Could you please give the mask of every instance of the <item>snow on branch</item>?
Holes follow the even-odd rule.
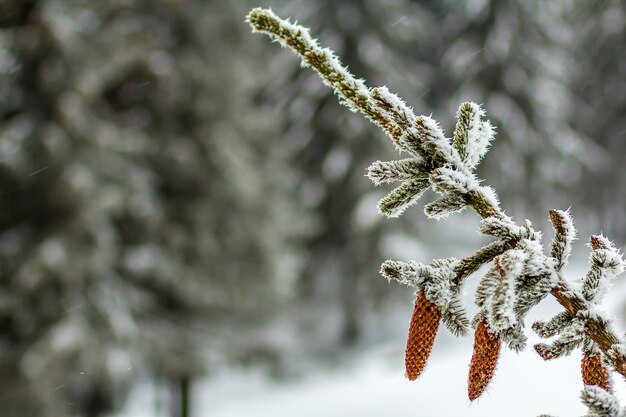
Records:
[[[503,218],[491,216],[481,220],[479,231],[482,234],[487,235],[506,240],[514,240],[519,239],[523,236],[524,230],[523,228],[515,224],[512,219],[507,216]]]
[[[446,138],[443,130],[437,121],[428,116],[423,115],[416,118],[416,122],[417,130],[419,134],[420,143],[413,146],[420,146],[428,156],[432,157],[436,160],[458,167],[463,165],[456,149],[452,147],[450,140]],[[408,136],[404,138],[407,142],[412,136]]]
[[[392,138],[399,149],[406,150],[398,141],[400,130],[398,124],[388,116],[388,112],[380,106],[380,100],[374,100],[363,79],[359,79],[352,75],[330,48],[322,48],[310,34],[307,28],[280,18],[269,9],[254,8],[250,11],[246,19],[251,26],[254,32],[266,33],[283,47],[289,47],[301,57],[303,66],[309,66],[318,72],[325,84],[332,88],[339,97],[341,102],[354,112],[359,111],[371,121],[380,127]],[[386,109],[393,109],[397,107],[398,102],[392,103],[386,103]]]
[[[579,319],[574,319],[568,323],[559,334],[558,338],[550,344],[538,344],[534,347],[537,353],[545,360],[551,360],[569,354],[576,348],[581,346],[584,340],[585,323]]]
[[[372,163],[368,169],[367,177],[376,185],[380,185],[384,183],[389,183],[397,181],[405,181],[420,177],[424,178],[428,178],[428,167],[424,166],[424,164],[414,158],[409,158],[405,159],[385,162],[381,161],[377,161]]]
[[[560,333],[571,321],[572,317],[566,310],[556,315],[546,322],[536,322],[532,325],[532,329],[540,336],[544,338],[549,338],[554,336]]]
[[[380,213],[390,218],[399,217],[406,209],[417,201],[430,186],[430,184],[427,178],[418,178],[405,181],[405,182],[393,190],[378,202],[378,209]]]
[[[475,168],[488,150],[490,143],[494,137],[494,130],[489,121],[484,121],[480,118],[485,115],[484,110],[478,104],[470,102],[464,102],[459,108],[457,114],[457,122],[454,133],[454,146],[457,150],[462,158],[470,169]]]
[[[416,117],[411,108],[407,106],[405,102],[396,95],[392,93],[384,86],[380,87],[375,87],[370,90],[373,99],[377,106],[401,129],[406,130],[412,127]],[[420,154],[421,150],[416,150],[415,154]]]
[[[573,225],[573,221],[570,215],[569,210],[565,211],[557,210],[549,210],[549,218],[555,232],[551,245],[551,255],[557,263],[557,268],[559,271],[565,266],[566,266],[571,252],[572,242],[576,237],[576,231]]]
[[[427,266],[418,263],[414,261],[405,262],[388,260],[381,265],[380,273],[390,281],[395,280],[402,284],[418,288],[422,286],[424,280],[428,278],[429,274],[429,270]]]
[[[491,293],[489,298],[490,302],[487,308],[487,315],[491,330],[495,332],[499,332],[508,329],[516,324],[515,306],[517,295],[515,289],[518,280],[520,279],[527,255],[524,251],[515,249],[508,251],[494,260],[495,268],[499,275],[499,279],[495,283],[495,287],[490,288]]]
[[[587,385],[583,390],[581,394],[581,400],[589,409],[592,416],[603,417],[622,417],[626,415],[626,410],[620,410],[619,402],[613,395],[598,387]]]
[[[600,300],[608,290],[608,285],[613,279],[624,271],[624,262],[620,253],[611,242],[603,236],[591,236],[589,246],[592,250],[590,257],[590,268],[582,283],[583,293],[584,298],[592,303]]]
[[[450,214],[462,211],[467,207],[467,204],[463,198],[463,197],[457,194],[447,194],[438,199],[425,205],[424,210],[425,214],[430,218],[439,220],[447,218]]]
[[[525,348],[526,340],[524,320],[530,309],[550,293],[565,310],[548,321],[534,323],[532,329],[545,338],[557,336],[553,342],[534,346],[537,353],[545,359],[560,357],[579,347],[583,348],[583,379],[586,385],[581,397],[593,416],[616,416],[620,409],[610,391],[609,369],[626,377],[626,346],[612,329],[610,320],[597,308],[609,282],[624,271],[624,260],[615,245],[603,236],[592,236],[589,273],[582,279],[580,289],[562,278],[562,269],[567,263],[576,234],[569,211],[551,210],[549,215],[554,231],[549,257],[545,255],[540,232],[533,229],[529,221],[518,224],[501,209],[496,192],[478,179],[473,171],[487,152],[495,133],[481,106],[470,102],[462,103],[457,112],[457,121],[452,138],[447,138],[441,125],[429,116],[416,116],[410,106],[385,87],[368,88],[362,79],[356,79],[329,49],[320,47],[306,28],[279,18],[270,10],[256,8],[249,13],[247,20],[255,32],[263,32],[282,45],[290,48],[300,56],[303,65],[312,67],[350,110],[360,112],[384,131],[398,149],[412,155],[407,159],[384,162],[376,161],[368,169],[368,177],[377,185],[395,182],[402,183],[379,202],[379,212],[389,217],[398,217],[429,188],[440,194],[440,198],[426,205],[425,214],[438,220],[470,207],[482,218],[480,232],[495,240],[463,259],[436,259],[427,264],[415,262],[385,261],[380,268],[383,277],[414,287],[417,295],[410,325],[405,358],[407,376],[413,381],[423,372],[441,320],[454,335],[464,335],[470,327],[461,296],[463,281],[484,265],[489,265],[477,288],[474,299],[480,310],[474,318],[474,350],[470,367],[468,394],[472,401],[483,393],[494,374],[502,342],[515,352]]]

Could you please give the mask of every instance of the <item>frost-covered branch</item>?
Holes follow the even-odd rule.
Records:
[[[411,123],[415,117],[412,110],[399,98],[385,89],[379,89],[378,94],[373,95],[362,79],[355,78],[340,61],[331,49],[320,47],[316,40],[311,37],[307,28],[291,23],[287,20],[281,19],[268,9],[255,8],[247,15],[247,20],[255,32],[265,33],[283,46],[289,47],[301,57],[303,66],[309,66],[318,72],[325,84],[332,88],[342,101],[350,110],[361,113],[374,123],[383,129],[392,139],[399,149],[408,150],[406,146],[400,142],[400,137],[408,128],[401,123]]]
[[[303,65],[314,68],[348,108],[362,113],[388,135],[399,150],[408,154],[406,159],[385,162],[377,161],[370,166],[368,175],[375,185],[397,182],[401,183],[378,203],[380,213],[389,217],[398,217],[430,188],[440,195],[438,199],[425,205],[425,214],[430,218],[441,219],[470,207],[482,218],[480,232],[493,238],[492,242],[464,259],[436,259],[426,264],[416,262],[387,261],[382,264],[381,273],[386,278],[414,287],[416,295],[415,307],[410,324],[405,360],[408,379],[416,379],[423,371],[441,320],[454,335],[464,335],[471,325],[460,298],[463,281],[484,265],[490,265],[476,290],[476,303],[480,310],[474,318],[474,351],[470,367],[468,393],[471,400],[478,398],[485,390],[494,372],[502,344],[516,351],[524,349],[526,342],[524,319],[530,310],[550,293],[566,310],[546,322],[535,323],[532,327],[542,337],[558,336],[552,343],[536,345],[535,350],[545,359],[557,358],[579,347],[583,350],[582,375],[586,387],[581,398],[593,415],[615,415],[618,409],[611,392],[609,368],[626,377],[626,346],[612,330],[609,319],[603,316],[598,308],[608,282],[624,271],[623,258],[612,242],[602,236],[593,236],[590,241],[591,253],[589,271],[577,287],[563,278],[562,269],[567,263],[576,234],[569,211],[551,210],[549,215],[554,231],[549,255],[544,254],[541,232],[534,230],[529,220],[518,224],[501,209],[496,192],[476,178],[474,170],[487,151],[494,136],[494,130],[481,107],[473,102],[462,103],[457,113],[457,121],[452,138],[446,137],[443,127],[429,116],[416,116],[408,105],[385,87],[368,88],[363,80],[354,78],[330,49],[320,47],[306,28],[281,19],[269,10],[253,9],[247,18],[254,31],[263,32],[282,45],[291,48],[301,57]]]

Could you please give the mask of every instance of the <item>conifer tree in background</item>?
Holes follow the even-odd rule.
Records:
[[[493,238],[492,242],[465,258],[435,259],[428,264],[388,260],[381,266],[381,275],[416,288],[415,310],[411,321],[406,352],[406,371],[410,380],[419,376],[430,353],[440,320],[456,335],[467,334],[470,324],[460,298],[463,281],[486,263],[491,268],[482,278],[476,292],[476,303],[480,309],[474,318],[474,350],[468,376],[468,394],[471,401],[481,396],[493,376],[502,344],[515,351],[526,348],[525,320],[528,311],[550,293],[565,310],[545,323],[537,322],[532,327],[541,337],[559,336],[552,343],[535,345],[535,351],[547,361],[565,355],[579,347],[583,348],[582,376],[585,386],[581,398],[592,416],[626,416],[626,408],[621,410],[612,393],[609,372],[614,371],[626,378],[626,344],[613,332],[610,321],[599,308],[609,282],[623,272],[625,264],[618,249],[601,234],[590,238],[591,255],[589,273],[578,283],[568,282],[560,270],[567,264],[576,232],[568,211],[550,210],[550,218],[554,231],[550,255],[543,254],[542,233],[534,230],[529,220],[519,225],[503,211],[494,190],[480,182],[473,172],[487,151],[494,136],[494,131],[480,106],[469,102],[460,105],[453,137],[449,139],[436,121],[427,116],[415,116],[412,109],[385,87],[368,88],[362,79],[355,79],[329,48],[321,48],[305,28],[279,18],[270,10],[256,8],[249,13],[247,19],[254,31],[265,33],[282,45],[290,48],[301,57],[303,65],[312,67],[339,97],[340,102],[355,112],[360,112],[389,136],[398,150],[409,155],[406,159],[385,162],[377,161],[370,167],[368,175],[375,184],[397,182],[401,183],[378,203],[379,213],[396,218],[417,201],[427,189],[431,188],[442,197],[425,205],[424,213],[430,218],[441,219],[470,207],[482,218],[480,232]]]
[[[99,416],[120,406],[130,387],[139,378],[162,378],[171,389],[171,416],[188,416],[192,382],[217,363],[260,363],[276,367],[276,346],[263,330],[279,304],[280,287],[274,265],[280,260],[281,225],[273,209],[285,199],[271,179],[273,170],[284,171],[263,146],[270,146],[272,113],[246,112],[250,90],[254,66],[238,60],[253,56],[252,52],[215,59],[226,47],[214,39],[236,45],[244,29],[225,35],[225,28],[239,25],[243,9],[226,1],[184,6],[180,3],[143,1],[120,7],[119,2],[34,2],[8,1],[0,5],[2,52],[0,118],[0,187],[2,194],[0,217],[0,409],[3,416]],[[254,157],[255,150],[268,154],[267,160]],[[195,25],[196,18],[212,24]],[[224,87],[235,94],[220,94]]]
[[[581,202],[585,204],[593,203],[597,210],[589,210],[589,221],[593,221],[595,225],[622,237],[626,236],[626,179],[624,175],[616,175],[615,166],[623,166],[623,157],[626,152],[626,97],[624,93],[626,86],[626,2],[613,0],[600,3],[591,3],[579,4],[571,12],[571,21],[577,29],[576,47],[570,59],[571,86],[574,96],[571,106],[573,128],[588,137],[590,142],[595,142],[606,150],[601,163],[594,166],[592,170],[582,173]],[[598,187],[597,184],[610,184],[610,187]]]

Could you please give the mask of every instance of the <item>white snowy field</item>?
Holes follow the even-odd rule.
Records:
[[[472,348],[466,344],[466,349],[435,352],[425,374],[417,382],[410,382],[403,377],[402,352],[397,351],[395,357],[379,352],[365,356],[349,369],[332,374],[316,376],[293,385],[268,385],[259,387],[249,395],[245,378],[230,381],[231,392],[222,386],[221,393],[217,395],[211,393],[217,381],[203,387],[205,400],[198,411],[199,416],[231,417],[250,416],[290,416],[297,415],[301,417],[340,416],[380,417],[384,416],[536,416],[545,412],[562,416],[583,415],[584,411],[577,397],[582,386],[578,369],[578,355],[548,364],[530,352],[518,356],[509,352],[504,353],[498,368],[498,373],[485,396],[472,404],[467,398],[466,375]]]
[[[404,376],[403,361],[404,341],[401,335],[378,346],[362,351],[343,365],[333,370],[325,369],[294,379],[276,382],[258,373],[230,372],[196,384],[194,391],[194,417],[239,417],[244,416],[267,417],[310,417],[451,416],[486,416],[528,417],[546,414],[563,417],[580,416],[586,413],[578,398],[582,385],[579,366],[580,352],[575,352],[568,357],[545,362],[532,349],[531,345],[540,341],[539,337],[530,334],[528,349],[519,355],[503,348],[495,378],[481,399],[471,403],[467,398],[467,373],[472,351],[472,337],[454,340],[449,336],[439,336],[426,370],[419,380],[410,383]],[[133,394],[123,417],[162,417],[167,415],[154,412],[155,394],[150,385],[144,385]],[[606,300],[607,309],[616,315],[619,308],[623,307],[626,293],[626,282],[619,282]],[[554,301],[546,300],[529,316],[529,320],[548,317],[561,309]],[[626,383],[614,375],[616,391],[621,400],[626,400]],[[617,326],[618,331],[623,333],[623,326]],[[407,323],[410,312],[410,305],[407,309]]]
[[[585,410],[577,398],[582,387],[579,369],[580,353],[547,363],[530,350],[518,355],[504,349],[496,375],[488,391],[478,400],[472,403],[467,398],[466,376],[471,354],[471,340],[467,339],[455,349],[435,349],[428,368],[418,381],[410,382],[404,378],[402,346],[388,346],[365,352],[350,365],[332,372],[324,372],[286,383],[272,382],[257,374],[234,373],[197,384],[195,391],[194,417],[231,417],[254,416],[342,417],[349,416],[369,417],[392,416],[518,416],[523,417],[537,416],[543,413],[564,417],[584,415]],[[154,411],[153,392],[146,386],[136,394],[134,404],[124,415],[130,417],[154,417],[160,415]],[[626,398],[626,384],[615,378],[617,390],[621,398]]]

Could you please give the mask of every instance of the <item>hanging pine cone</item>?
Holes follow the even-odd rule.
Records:
[[[432,349],[437,332],[441,317],[441,313],[434,303],[428,300],[422,291],[420,291],[415,301],[414,309],[410,324],[405,356],[406,376],[411,380],[415,380],[422,373]]]
[[[490,332],[486,322],[483,320],[478,323],[475,334],[473,353],[470,365],[468,380],[468,389],[469,399],[473,401],[483,393],[493,376],[495,371],[499,355],[501,343],[500,338],[496,335]]]
[[[602,362],[602,358],[600,354],[596,354],[592,355],[584,354],[581,363],[582,378],[585,385],[594,385],[604,389],[608,392],[610,392],[611,386],[610,377],[608,372]]]

